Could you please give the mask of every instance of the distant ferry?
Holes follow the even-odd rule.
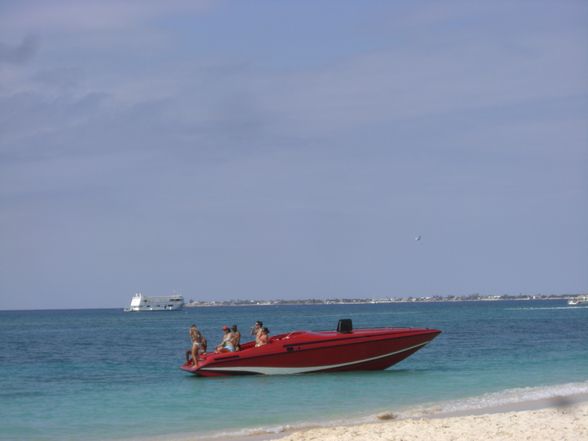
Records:
[[[576,306],[577,305],[588,305],[588,296],[579,296],[568,300],[568,305]]]
[[[124,309],[125,312],[157,311],[173,311],[182,309],[184,305],[184,299],[182,295],[164,296],[145,296],[141,293],[136,293],[132,299],[129,307]]]

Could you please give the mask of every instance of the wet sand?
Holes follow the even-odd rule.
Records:
[[[491,407],[444,412],[434,406],[404,411],[399,414],[384,412],[370,419],[376,422],[342,425],[315,426],[302,429],[286,429],[282,432],[274,433],[252,430],[247,434],[230,433],[213,435],[183,434],[174,434],[149,437],[128,438],[124,441],[356,441],[495,441],[517,441],[521,440],[538,441],[588,441],[588,394],[576,394],[536,400],[524,401]]]
[[[383,422],[357,425],[317,428],[295,432],[279,438],[280,441],[396,441],[432,441],[495,440],[503,441],[536,440],[566,440],[573,441],[588,440],[588,396],[582,395],[571,397],[559,397],[554,399],[520,403],[495,408],[449,414],[439,414],[428,417],[398,419],[393,413],[384,413],[379,416]]]

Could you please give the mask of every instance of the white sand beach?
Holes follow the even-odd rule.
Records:
[[[481,414],[475,415],[450,416],[435,418],[394,419],[392,414],[380,416],[389,420],[377,423],[312,429],[292,433],[278,440],[283,441],[406,441],[449,441],[482,440],[515,441],[524,440],[583,441],[588,440],[588,402],[572,403],[564,401],[551,403],[555,407]]]
[[[295,429],[279,433],[270,433],[264,430],[252,430],[247,433],[228,433],[212,435],[182,434],[129,438],[124,441],[375,441],[536,441],[588,441],[588,393],[577,394],[504,404],[499,406],[465,410],[448,413],[431,413],[424,417],[399,417],[391,413],[382,413],[378,415],[377,422]]]

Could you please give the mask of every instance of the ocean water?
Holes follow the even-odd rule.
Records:
[[[563,300],[491,302],[239,307],[185,309],[179,312],[127,313],[117,310],[0,311],[0,440],[88,441],[154,437],[179,438],[187,434],[219,437],[276,431],[291,427],[366,419],[382,411],[409,414],[417,409],[468,409],[506,402],[588,391],[588,307],[568,307]],[[339,318],[352,318],[356,327],[401,326],[441,328],[443,334],[417,353],[387,371],[259,377],[198,378],[179,370],[189,345],[188,327],[197,322],[213,347],[221,338],[221,325],[238,324],[245,336],[255,320],[263,320],[274,334],[299,329],[334,329]]]

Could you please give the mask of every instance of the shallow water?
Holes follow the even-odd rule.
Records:
[[[567,307],[564,301],[522,301],[518,302],[479,302],[202,308],[173,312],[126,314],[120,310],[0,311],[0,440],[93,440],[189,433],[206,434],[272,430],[289,425],[320,423],[326,420],[357,418],[383,411],[396,411],[433,402],[459,400],[462,406],[472,406],[507,389],[550,386],[551,394],[583,388],[588,377],[588,307]],[[245,335],[254,320],[263,320],[274,334],[299,329],[334,329],[338,318],[352,318],[355,327],[406,326],[440,328],[444,333],[426,347],[406,360],[386,371],[267,377],[196,378],[178,369],[189,346],[188,327],[195,321],[203,331],[212,347],[221,337],[221,325],[237,323]]]

